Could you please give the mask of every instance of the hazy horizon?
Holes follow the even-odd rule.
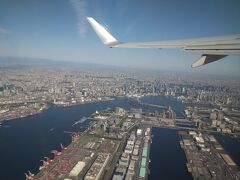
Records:
[[[9,57],[0,56],[0,66],[2,64],[1,63],[10,64],[12,63],[18,65],[51,65],[54,67],[58,67],[64,64],[63,68],[69,67],[73,67],[79,71],[84,70],[87,68],[93,69],[97,69],[102,70],[100,69],[116,70],[120,72],[125,72],[140,73],[144,74],[145,73],[166,73],[173,74],[190,75],[193,77],[200,77],[212,79],[232,79],[230,78],[238,79],[240,75],[238,74],[223,74],[220,72],[217,74],[209,72],[190,71],[172,70],[156,68],[152,68],[152,69],[141,67],[142,68],[121,65],[105,64],[101,64],[90,62],[84,62],[65,60],[45,59],[41,58],[21,57]]]

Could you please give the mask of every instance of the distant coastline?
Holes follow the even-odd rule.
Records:
[[[76,102],[77,103],[66,102],[58,103],[60,104],[49,103],[50,105],[45,104],[45,106],[38,109],[29,109],[25,111],[8,111],[1,113],[0,111],[0,122],[1,122],[18,119],[18,118],[22,118],[30,116],[34,116],[40,114],[45,110],[49,108],[50,106],[54,105],[60,107],[68,107],[77,106],[85,104],[98,102],[109,101],[114,100],[114,97],[106,97],[96,100],[81,102],[82,103]]]

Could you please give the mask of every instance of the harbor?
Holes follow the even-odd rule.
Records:
[[[183,119],[173,119],[177,116],[170,106],[165,107],[164,111],[157,107],[152,107],[140,106],[130,99],[123,98],[116,101],[95,103],[82,106],[73,106],[68,108],[54,107],[47,110],[38,116],[25,118],[20,121],[4,122],[0,132],[14,131],[16,134],[23,123],[26,128],[21,134],[30,131],[23,141],[15,142],[18,147],[18,154],[28,154],[30,157],[32,152],[37,152],[32,144],[37,143],[41,143],[40,147],[45,147],[41,154],[33,157],[26,167],[22,170],[18,162],[27,162],[26,159],[19,160],[14,165],[19,172],[18,177],[23,175],[23,179],[84,179],[87,174],[91,177],[103,179],[124,179],[128,178],[137,179],[148,179],[152,180],[160,178],[165,179],[176,179],[180,177],[183,179],[192,179],[191,172],[188,172],[188,160],[185,155],[185,151],[180,147],[178,131],[182,131],[186,132],[194,130],[198,132],[209,133],[202,130],[197,130],[196,127],[189,127],[187,121]],[[48,136],[47,140],[43,146],[43,141],[37,141],[31,142],[35,136],[38,140],[40,135]],[[16,154],[11,154],[6,160],[10,162],[14,159],[23,157]],[[14,141],[16,137],[7,136]],[[104,164],[104,169],[97,165]],[[6,178],[13,176],[6,173]],[[228,159],[228,157],[223,155],[222,158]],[[30,143],[19,144],[26,141]],[[37,130],[41,126],[41,132]],[[51,120],[48,119],[44,117],[51,117]],[[55,143],[49,141],[54,139]],[[174,156],[176,158],[166,158]],[[174,169],[174,174],[170,173]],[[108,144],[114,144],[112,147]],[[182,127],[179,125],[187,125]],[[31,148],[27,146],[31,144]],[[50,146],[47,144],[55,144]],[[3,147],[0,151],[4,151]],[[5,162],[5,158],[1,158]]]
[[[206,132],[202,132],[192,128],[178,127],[180,119],[176,121],[174,113],[169,106],[165,119],[152,116],[150,112],[146,112],[139,108],[133,108],[126,110],[120,107],[114,109],[106,109],[102,111],[98,111],[91,115],[93,122],[83,133],[71,133],[72,141],[70,145],[65,148],[62,144],[60,151],[55,150],[51,151],[54,155],[53,159],[46,158],[46,161],[42,160],[42,164],[39,169],[41,171],[35,175],[30,172],[26,173],[26,180],[39,179],[56,179],[71,180],[84,179],[89,180],[93,179],[132,180],[138,179],[142,180],[153,179],[159,177],[172,179],[170,171],[172,163],[178,165],[174,172],[179,173],[179,177],[186,179],[227,179],[238,180],[240,177],[240,172],[238,166],[214,137],[214,136]],[[171,161],[163,166],[159,163],[163,172],[159,176],[154,168],[157,167],[155,163],[157,158],[151,157],[152,147],[151,143],[153,139],[160,138],[162,142],[160,142],[163,146],[160,150],[162,154],[159,154],[160,160],[164,162]],[[85,122],[88,118],[84,117],[72,125],[74,125]],[[165,131],[169,134],[167,138],[163,139],[160,134]],[[171,154],[176,157],[171,160],[165,158]],[[172,142],[171,138],[179,139]],[[184,124],[188,121],[183,120]]]
[[[42,164],[39,168],[39,172],[35,175],[29,171],[25,174],[27,180],[36,179],[61,179],[70,180],[81,179],[111,179],[115,180],[124,179],[140,179],[144,180],[148,178],[149,171],[149,157],[151,138],[151,128],[147,126],[143,126],[137,122],[141,117],[141,109],[133,109],[127,112],[125,109],[117,107],[116,111],[108,110],[95,113],[98,118],[100,114],[106,118],[101,120],[97,119],[82,133],[71,133],[72,141],[70,145],[66,147],[62,145],[59,151],[55,150],[51,151],[54,156],[53,160],[47,157],[42,162]],[[83,118],[79,121],[83,122],[88,118]]]

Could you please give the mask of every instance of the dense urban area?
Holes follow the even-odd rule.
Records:
[[[52,65],[20,65],[14,63],[9,65],[2,65],[0,73],[0,120],[6,120],[18,117],[22,117],[39,113],[52,104],[60,106],[69,106],[97,101],[108,100],[117,96],[123,96],[139,98],[143,96],[154,95],[162,95],[174,97],[186,105],[185,114],[187,119],[198,123],[199,128],[205,128],[230,133],[240,131],[240,127],[238,118],[240,117],[240,84],[238,79],[224,78],[226,79],[215,79],[207,76],[203,77],[185,75],[170,73],[144,72],[143,73],[124,70],[123,71],[107,69],[96,69],[86,68],[82,70],[81,66],[76,68],[70,66],[60,65],[56,66]]]
[[[179,129],[180,144],[187,158],[186,167],[195,179],[240,179],[239,167],[232,159],[211,133],[223,133],[239,138],[240,134],[240,81],[236,78],[201,75],[190,75],[186,73],[170,73],[150,71],[138,71],[103,67],[95,68],[77,65],[61,64],[57,65],[53,62],[49,64],[41,63],[21,64],[17,62],[7,63],[2,62],[0,72],[0,126],[2,121],[34,115],[40,113],[51,106],[59,106],[66,107],[99,101],[109,101],[118,97],[127,97],[135,100],[144,107],[142,108],[126,110],[119,107],[113,110],[106,110],[92,114],[93,123],[82,133],[72,133],[72,142],[68,147],[61,146],[61,151],[53,151],[55,159],[45,158],[38,174],[34,175],[30,171],[26,173],[26,179],[83,179],[87,180],[96,179],[147,179],[150,172],[149,165],[150,160],[149,155],[152,139],[151,132],[153,127]],[[185,104],[185,108],[181,115],[185,118],[178,118],[172,106],[160,106],[155,104],[145,103],[141,99],[146,96],[167,96]],[[160,108],[162,111],[145,111],[144,106],[151,108]]]

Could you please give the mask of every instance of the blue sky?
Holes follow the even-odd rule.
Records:
[[[240,34],[240,0],[167,0],[101,0],[26,0],[0,0],[0,56],[32,57],[59,60],[84,62],[115,65],[127,67],[134,67],[175,71],[201,72],[205,73],[222,74],[231,74],[240,75],[240,57],[236,56],[230,56],[219,61],[197,69],[191,69],[190,65],[200,57],[200,54],[192,54],[186,53],[173,49],[160,50],[150,49],[109,49],[103,46],[93,31],[88,24],[85,18],[90,15],[106,26],[114,36],[122,41],[146,41],[159,40],[178,39],[235,34]]]

